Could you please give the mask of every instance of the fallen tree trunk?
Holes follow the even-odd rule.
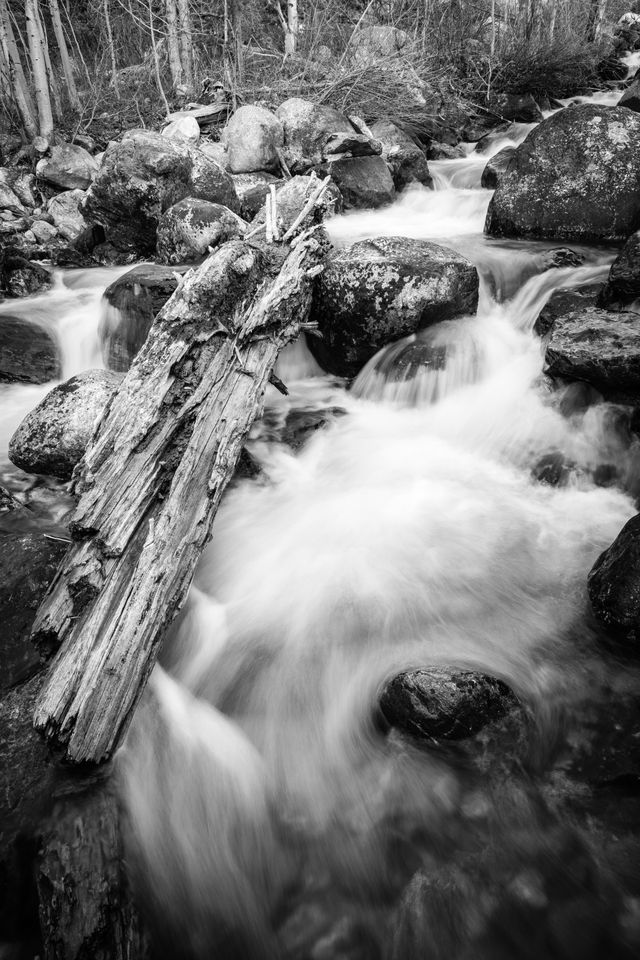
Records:
[[[312,278],[318,271],[327,245],[323,234],[317,229],[297,238],[275,278],[273,272],[274,247],[267,253],[242,241],[231,241],[210,256],[201,267],[188,273],[156,319],[147,340],[111,402],[76,473],[75,486],[80,498],[69,527],[74,540],[35,618],[33,640],[50,649],[59,645],[35,713],[35,726],[64,747],[68,761],[97,763],[110,757],[123,736],[157,655],[164,632],[184,601],[223,492],[233,472],[253,420],[261,412],[263,396],[280,348],[297,335],[309,312]]]

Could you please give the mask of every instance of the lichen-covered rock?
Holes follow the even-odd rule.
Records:
[[[598,299],[598,304],[611,310],[622,309],[640,298],[640,231],[636,231],[629,237],[610,269],[608,279]]]
[[[224,206],[206,201],[187,198],[171,207],[160,216],[157,233],[157,253],[160,261],[169,264],[177,264],[197,261],[206,255],[209,247],[214,247],[230,239],[244,235],[247,226],[244,220]]]
[[[47,211],[59,233],[65,239],[73,243],[79,241],[91,231],[91,225],[82,214],[80,207],[86,196],[85,191],[77,189],[62,192],[51,198],[47,205]]]
[[[498,185],[500,178],[508,168],[515,152],[516,147],[510,146],[506,146],[489,159],[481,175],[481,186],[486,189],[495,189]]]
[[[328,171],[339,189],[346,209],[368,208],[378,208],[393,201],[395,194],[394,184],[389,168],[381,156],[367,156],[341,159],[329,162]]]
[[[0,382],[15,382],[44,383],[59,378],[61,371],[61,359],[58,341],[53,331],[43,324],[23,316],[0,313]]]
[[[640,115],[623,108],[585,104],[567,108],[540,123],[515,151],[507,170],[503,173],[489,207],[485,230],[494,236],[591,241],[613,241],[626,239],[636,227],[640,216]]]
[[[586,382],[602,394],[608,401],[635,404],[640,404],[640,314],[629,312],[611,312],[598,306],[595,292],[587,293],[567,292],[552,301],[541,314],[535,329],[549,337],[545,358],[545,373],[551,377]]]
[[[380,708],[387,722],[413,738],[432,741],[465,739],[474,735],[489,723],[503,717],[516,705],[517,701],[510,689],[500,679],[475,672],[438,667],[425,670],[416,670],[398,675],[385,686],[380,698]]]
[[[61,190],[87,189],[91,183],[97,172],[98,166],[94,158],[83,147],[73,144],[63,144],[51,148],[49,156],[42,158],[36,166],[36,177],[41,180]]]
[[[588,591],[593,610],[599,620],[629,642],[636,643],[640,638],[640,513],[629,520],[613,543],[600,556],[589,573],[588,580]]]
[[[318,180],[308,176],[299,175],[280,183],[276,189],[277,218],[281,231],[285,231],[291,227],[303,209],[309,197],[318,185]],[[334,183],[330,183],[324,194],[299,229],[303,229],[312,220],[319,222],[329,218],[342,211],[342,198],[340,192]],[[265,222],[265,207],[263,206],[254,219],[253,226]]]
[[[248,174],[238,174],[232,175],[234,184],[241,206],[241,215],[247,220],[252,220],[263,206],[267,195],[270,191],[270,184],[281,185],[283,181],[271,174],[260,171]]]
[[[106,289],[103,296],[104,307],[98,333],[104,363],[109,369],[122,372],[128,370],[133,359],[144,342],[155,317],[177,288],[179,275],[174,269],[151,264],[136,267],[121,276]]]
[[[231,118],[224,129],[221,137],[227,148],[229,170],[235,174],[265,171],[279,172],[280,166],[278,151],[284,145],[284,129],[281,120],[270,111],[257,105],[247,105],[239,108]]]
[[[371,127],[371,132],[382,143],[382,157],[388,165],[392,176],[395,189],[399,191],[411,183],[419,183],[429,187],[433,185],[425,153],[401,127],[389,120],[378,120]]]
[[[71,378],[48,393],[38,405],[26,416],[12,436],[9,445],[9,459],[17,466],[29,473],[45,474],[69,481],[75,466],[83,456],[97,420],[120,382],[121,374],[103,370],[89,370]]]
[[[162,212],[186,197],[208,200],[225,205],[235,212],[240,208],[231,177],[212,160],[183,141],[169,139],[150,131],[133,131],[125,136],[121,142],[109,145],[95,180],[88,192],[81,209],[88,219],[103,226],[108,240],[120,251],[152,252],[155,248],[157,225]]]
[[[283,152],[287,163],[292,173],[303,173],[310,168],[316,166],[322,162],[327,141],[331,135],[338,133],[354,133],[354,128],[346,117],[334,108],[323,105],[318,105],[300,98],[292,98],[283,102],[276,111],[276,116],[282,124],[284,137]]]
[[[531,94],[524,94],[502,93],[494,96],[490,99],[489,107],[492,112],[505,120],[512,122],[531,123],[536,123],[543,120],[543,115],[537,102]]]
[[[466,259],[452,250],[427,241],[398,237],[385,237],[359,242],[332,255],[317,282],[312,305],[312,318],[318,325],[323,338],[310,338],[309,344],[318,361],[330,372],[347,377],[355,376],[368,360],[382,347],[389,343],[439,321],[474,312],[478,302],[478,276],[475,267]]]

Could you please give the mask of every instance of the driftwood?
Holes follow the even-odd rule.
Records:
[[[148,338],[110,404],[74,477],[80,498],[69,527],[74,540],[38,612],[33,632],[35,642],[49,649],[59,646],[35,712],[35,726],[65,748],[66,760],[100,762],[110,757],[122,738],[155,659],[166,628],[183,603],[225,487],[232,476],[252,421],[261,411],[264,393],[280,348],[296,336],[308,316],[312,277],[318,272],[326,247],[325,235],[318,229],[299,236],[290,247],[261,249],[242,241],[231,241],[210,256],[200,268],[188,272],[155,321]],[[282,267],[274,277],[273,261]]]

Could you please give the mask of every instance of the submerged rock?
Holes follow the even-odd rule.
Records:
[[[623,108],[584,104],[562,110],[540,123],[515,151],[507,169],[501,176],[488,210],[485,229],[491,236],[573,240],[585,242],[623,240],[636,228],[640,213],[640,116]]]
[[[601,554],[588,575],[588,591],[593,610],[597,618],[604,624],[626,640],[635,643],[640,639],[640,514],[636,514],[624,527],[611,546]]]
[[[61,377],[61,358],[59,344],[52,330],[40,323],[22,316],[1,313],[0,318],[0,382],[10,382],[44,383]]]
[[[235,212],[239,211],[239,203],[231,177],[217,164],[200,151],[189,146],[185,141],[169,139],[151,131],[133,131],[121,141],[108,147],[97,176],[84,201],[82,211],[87,218],[103,226],[108,240],[121,251],[151,252],[155,249],[157,224],[163,211],[186,197],[202,199],[222,204]]]
[[[496,678],[475,672],[438,667],[425,670],[417,670],[398,675],[385,686],[380,698],[380,708],[388,723],[414,738],[432,740],[458,740],[473,736],[489,723],[503,717],[518,703],[508,686]]]
[[[187,198],[171,207],[160,216],[157,232],[157,253],[161,263],[176,264],[197,261],[207,255],[209,247],[214,247],[230,239],[244,235],[247,225],[240,217],[225,206],[207,201]]]
[[[128,371],[133,359],[144,342],[155,317],[177,288],[179,275],[174,269],[151,264],[136,267],[121,276],[106,289],[103,296],[106,306],[100,322],[98,333],[104,363],[111,371]]]
[[[309,345],[316,358],[327,371],[342,376],[354,377],[368,360],[386,344],[438,322],[475,311],[478,298],[478,276],[475,267],[463,257],[451,250],[428,241],[397,237],[385,237],[358,242],[348,249],[335,253],[328,261],[324,272],[317,281],[312,308],[312,318],[318,325],[323,339],[312,338]]]
[[[74,377],[52,390],[23,420],[11,438],[9,445],[9,458],[14,464],[27,472],[51,475],[63,480],[69,480],[75,466],[83,456],[94,429],[96,422],[121,380],[121,375],[110,371],[98,370],[88,370]]]

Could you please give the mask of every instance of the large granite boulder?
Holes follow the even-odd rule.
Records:
[[[317,282],[312,305],[312,318],[318,325],[322,338],[309,338],[310,347],[323,367],[330,372],[347,377],[355,376],[368,360],[381,348],[389,343],[440,321],[475,312],[478,300],[478,276],[475,267],[466,259],[452,250],[427,241],[396,237],[386,237],[358,242],[348,249],[334,253]]]
[[[607,281],[598,299],[598,304],[611,310],[622,309],[640,298],[640,231],[636,231],[628,239],[611,267]]]
[[[0,313],[0,382],[13,382],[44,383],[59,378],[61,374],[61,357],[59,343],[53,330],[44,324],[24,316]]]
[[[399,191],[411,183],[419,183],[428,187],[432,187],[432,180],[429,170],[427,158],[423,150],[400,126],[389,120],[377,120],[371,127],[371,132],[382,144],[382,157],[388,165],[392,176],[395,189]]]
[[[635,644],[640,638],[640,513],[629,520],[613,543],[600,556],[589,573],[588,582],[588,589],[592,607],[597,618],[621,637]]]
[[[207,255],[209,247],[214,247],[230,239],[244,235],[247,226],[244,220],[224,206],[207,201],[187,198],[171,207],[160,216],[157,232],[157,252],[159,261],[169,264],[177,264],[198,261]]]
[[[381,156],[362,156],[364,157],[342,158],[328,163],[327,168],[329,173],[340,191],[346,209],[364,209],[377,208],[392,202],[395,197],[394,183],[389,168]]]
[[[212,160],[183,141],[170,139],[150,131],[134,131],[125,136],[121,142],[110,145],[106,150],[99,172],[82,205],[82,212],[89,220],[103,225],[108,240],[121,251],[151,252],[155,249],[157,224],[163,212],[187,196],[224,204],[236,213],[239,209],[239,202],[230,176]]]
[[[640,213],[640,116],[623,108],[586,104],[570,107],[555,114],[538,125],[515,151],[507,170],[502,174],[488,210],[485,230],[492,236],[571,240],[585,242],[616,241],[625,239],[636,229]]]
[[[62,144],[51,148],[49,155],[41,159],[36,166],[36,178],[60,190],[87,189],[96,175],[98,168],[96,160],[82,147],[75,144]]]
[[[227,148],[229,171],[236,174],[263,171],[279,172],[280,168],[279,150],[284,145],[284,129],[281,120],[268,109],[255,105],[247,105],[239,108],[230,119],[223,131],[222,138]]]
[[[17,466],[29,473],[45,474],[69,481],[75,466],[83,456],[97,421],[122,378],[121,374],[103,370],[88,370],[55,387],[24,419],[14,433],[9,444],[9,459]]]
[[[318,165],[324,160],[326,143],[331,136],[337,133],[354,133],[354,128],[345,116],[332,107],[316,104],[300,98],[292,98],[283,102],[276,111],[276,116],[282,125],[284,138],[283,153],[287,164],[292,173],[303,173],[310,168]]]
[[[104,308],[98,332],[104,364],[111,370],[122,372],[128,370],[133,359],[144,342],[155,317],[177,288],[179,275],[176,271],[167,267],[152,264],[135,267],[115,280],[105,291],[103,297]]]
[[[608,401],[640,405],[640,314],[632,312],[611,312],[597,305],[597,291],[564,293],[553,299],[541,314],[536,326],[538,331],[548,337],[545,359],[545,373],[551,377],[571,381],[583,381],[597,390]]]

